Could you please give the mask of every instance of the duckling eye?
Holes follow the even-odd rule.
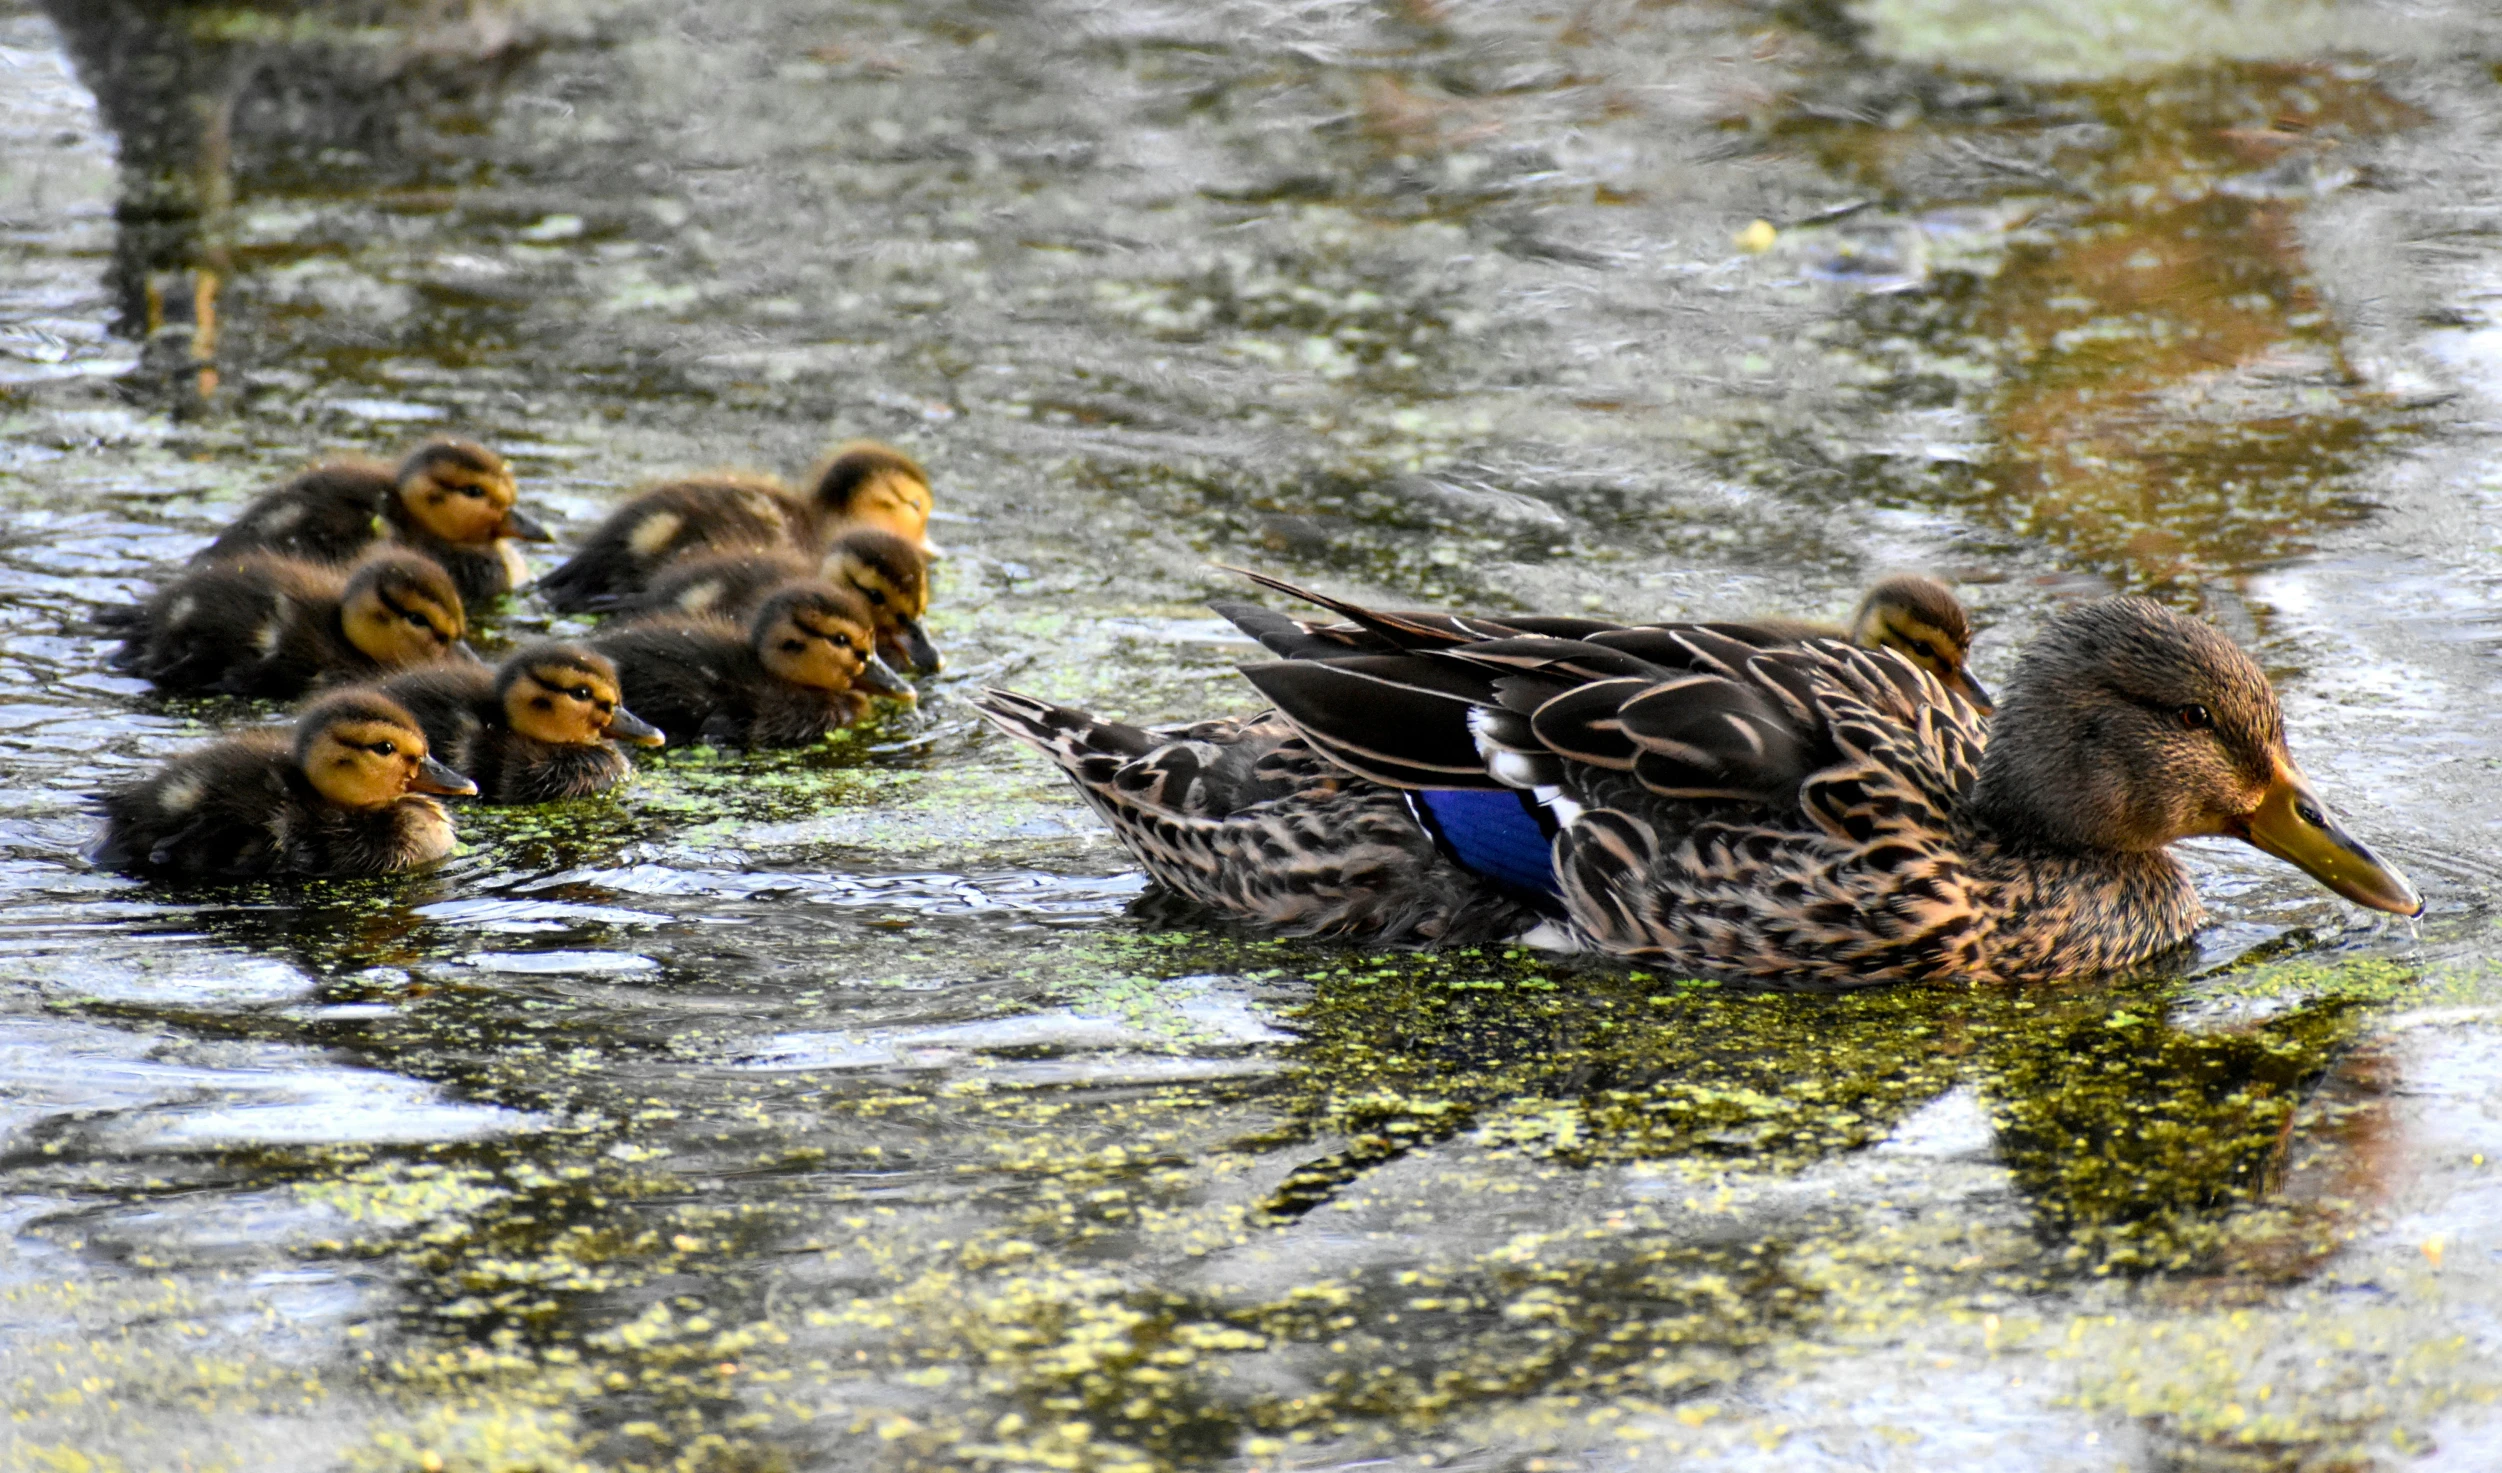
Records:
[[[871,603],[883,607],[888,601],[888,597],[885,591],[879,588],[869,587],[862,590]]]
[[[577,685],[569,691],[570,696],[576,700],[588,702],[592,696],[590,688],[585,685]]]
[[[2176,716],[2181,726],[2187,730],[2196,731],[2213,729],[2213,718],[2208,709],[2201,704],[2191,703],[2178,709]]]
[[[784,652],[795,653],[802,651],[805,647],[805,641],[795,637],[784,638],[780,643],[780,647]]]
[[[388,740],[382,740],[370,745],[369,750],[378,755],[387,756],[395,755],[397,749],[394,743]]]
[[[476,483],[465,483],[454,488],[459,494],[474,499],[482,499],[486,494],[486,489],[483,485]]]
[[[411,612],[404,615],[406,622],[415,627],[431,629],[429,622],[422,613]]]

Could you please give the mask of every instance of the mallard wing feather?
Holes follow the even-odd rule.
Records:
[[[1049,756],[1158,883],[1200,904],[1286,934],[1359,938],[1377,942],[1460,941],[1508,936],[1535,922],[1536,911],[1452,861],[1438,849],[1401,794],[1325,758],[1275,714],[1154,729],[1132,727],[1007,691],[989,689],[974,703],[995,726]]]

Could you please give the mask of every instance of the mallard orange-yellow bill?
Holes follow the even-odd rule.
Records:
[[[2305,871],[2336,893],[2360,905],[2405,916],[2420,915],[2424,903],[2406,877],[2345,831],[2299,771],[2284,767],[2257,808],[2230,831],[2234,836]]]

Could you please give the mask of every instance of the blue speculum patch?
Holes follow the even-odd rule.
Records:
[[[1533,797],[1517,790],[1452,790],[1420,790],[1415,799],[1452,855],[1470,869],[1518,889],[1546,895],[1561,894],[1553,870],[1550,830],[1541,822]]]

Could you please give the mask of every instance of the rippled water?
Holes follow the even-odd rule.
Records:
[[[9,1468],[1075,1468],[2486,1469],[2502,1463],[2502,1027],[2493,935],[2502,312],[2502,26],[2476,7],[1867,4],[1518,7],[1453,0],[888,6],[609,0],[214,7],[0,3],[0,1367]],[[2010,994],[1762,995],[1508,953],[1370,954],[1224,936],[1153,896],[1070,791],[975,722],[959,693],[998,682],[1143,720],[1249,708],[1210,561],[1247,562],[1370,596],[1644,616],[1842,611],[1872,571],[1910,563],[1962,579],[1991,681],[2061,598],[2133,586],[2217,618],[2277,674],[2304,765],[2432,898],[2419,927],[2376,924],[2249,850],[2195,846],[2216,919],[2195,957],[2155,975]],[[837,437],[894,439],[938,478],[940,676],[916,713],[798,754],[662,753],[619,794],[546,809],[462,813],[463,850],[435,872],[375,882],[181,891],[86,870],[84,796],[265,708],[161,699],[103,670],[88,620],[197,546],[245,497],[320,453],[393,447],[445,428],[503,448],[535,509],[576,532],[641,478],[731,462],[795,471]],[[114,336],[191,289],[201,260],[218,280],[212,385],[178,336]],[[494,636],[574,628],[519,599]]]

